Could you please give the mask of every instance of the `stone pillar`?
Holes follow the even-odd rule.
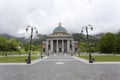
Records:
[[[48,41],[46,39],[46,54],[48,51]]]
[[[57,54],[58,52],[58,40],[56,40],[57,44],[56,48],[57,46]]]
[[[72,52],[74,52],[74,39],[72,42]]]
[[[68,39],[67,41],[67,51],[69,54],[70,50],[70,43]]]
[[[53,40],[51,40],[51,53],[53,53]]]
[[[62,51],[64,54],[64,40],[62,40]]]

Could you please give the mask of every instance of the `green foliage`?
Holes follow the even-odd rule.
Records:
[[[32,51],[35,51],[36,50],[36,46],[34,45],[30,46],[32,47]]]
[[[40,51],[41,49],[41,45],[31,45],[31,49],[33,51]],[[24,43],[24,49],[27,53],[29,51],[30,47],[30,46],[27,42],[25,45]]]
[[[7,40],[5,37],[0,37],[0,51],[5,51],[7,46],[8,41]]]
[[[79,41],[83,41],[85,37],[86,36],[80,33],[75,33],[73,34],[72,34],[74,38],[74,40]]]
[[[29,51],[29,47],[30,45],[29,44],[25,44],[24,47],[24,49],[27,53]]]
[[[86,48],[87,50],[86,43],[86,42],[79,42],[80,53],[81,52],[86,52],[87,51]]]
[[[115,35],[115,36],[114,49],[115,53],[120,54],[120,31],[119,33]]]
[[[39,43],[39,45],[43,43],[41,42],[46,40],[46,35],[42,35],[38,34],[37,37],[39,38],[33,39],[32,43],[35,45],[38,45]]]
[[[114,43],[115,37],[113,33],[107,33],[100,39],[99,48],[102,53],[110,53],[114,52]]]
[[[18,45],[19,46],[22,44],[14,38],[9,38],[11,39],[5,38],[7,37],[0,36],[0,51],[3,51],[3,55],[7,56],[7,52],[10,51],[19,51]]]
[[[93,36],[90,40],[90,52],[99,52],[99,48],[98,43],[99,45],[99,39],[98,39],[94,37]]]
[[[41,51],[42,46],[40,45],[36,45],[35,47],[36,49],[34,50],[38,51]]]
[[[18,41],[14,38],[10,38],[8,41],[9,49],[9,51],[18,51],[19,48],[17,47],[20,46],[20,42]]]
[[[7,36],[3,37],[5,36],[0,36],[0,55],[4,56],[17,54],[21,55],[19,54],[28,54],[28,52],[30,48],[29,43],[28,44],[27,40],[23,39],[25,38],[22,38],[18,39],[20,38],[15,38],[11,36],[12,37],[5,37]],[[41,44],[44,39],[45,41],[46,36],[44,35],[38,35],[38,38],[37,39],[33,39],[31,47],[33,47],[31,49],[33,54],[36,53],[40,52],[41,50]],[[18,41],[19,40],[21,41]]]
[[[99,51],[98,46],[99,40],[97,38],[90,36],[89,35],[89,40],[90,52],[98,52]],[[87,52],[88,46],[88,41],[84,39],[84,41],[80,41],[79,43],[79,47],[81,52]]]

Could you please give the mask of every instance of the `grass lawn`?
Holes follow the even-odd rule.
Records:
[[[105,55],[100,56],[102,55],[93,55],[95,56],[91,56],[95,59],[95,62],[106,62],[104,61],[110,62],[108,61],[113,62],[120,62],[120,56],[114,56],[110,55],[106,56],[107,55],[103,56]],[[80,58],[83,58],[88,60],[90,58],[87,56],[80,56]]]
[[[5,57],[0,57],[0,63],[25,63],[25,59],[29,58],[27,57],[29,56],[9,56]],[[31,56],[31,60],[33,60],[37,59],[37,56]]]

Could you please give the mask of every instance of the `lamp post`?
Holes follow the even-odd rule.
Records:
[[[36,27],[31,27],[33,26],[28,25],[26,29],[27,32],[29,29],[31,30],[30,41],[29,53],[27,61],[27,64],[31,64],[31,50],[32,48],[31,47],[33,34],[33,30],[35,29],[37,34],[38,32]]]
[[[90,25],[84,27],[83,26],[81,31],[83,34],[83,30],[86,30],[86,35],[88,44],[87,42],[88,49],[87,47],[87,53],[89,53],[89,63],[93,63],[92,54],[91,56],[90,47],[89,40],[88,29],[93,30],[93,27]]]

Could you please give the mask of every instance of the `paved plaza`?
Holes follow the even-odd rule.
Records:
[[[68,55],[52,55],[47,58],[42,60],[37,63],[30,65],[0,65],[0,80],[120,80],[120,64],[87,64],[76,59]]]

